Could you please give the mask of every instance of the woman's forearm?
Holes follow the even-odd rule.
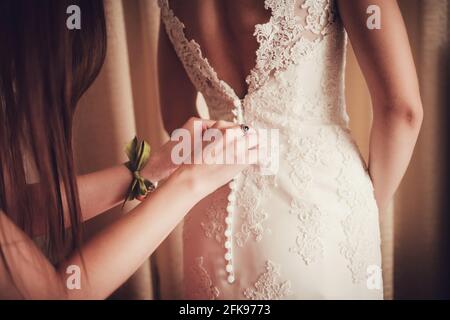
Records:
[[[88,242],[83,248],[84,269],[80,256],[76,254],[67,260],[58,271],[63,278],[67,265],[78,265],[83,271],[81,279],[81,290],[68,291],[68,298],[83,299],[102,299],[108,296],[133,274],[175,227],[196,202],[200,200],[204,195],[192,184],[192,180],[184,170],[178,170],[167,182],[146,201],[126,215],[122,217],[115,223],[105,229]]]
[[[80,176],[77,179],[82,217],[83,221],[89,220],[97,215],[114,207],[123,202],[125,198],[132,179],[132,173],[123,165],[119,165],[92,173]]]
[[[133,177],[129,169],[122,164],[92,173],[80,176],[77,178],[82,216],[83,221],[88,220],[122,203],[127,195]],[[169,176],[176,168],[175,164],[170,160],[170,153],[173,143],[169,142],[162,146],[155,152],[151,156],[146,166],[141,172],[142,176],[155,183]]]
[[[182,219],[192,206],[206,195],[205,189],[196,185],[193,175],[189,170],[177,170],[166,183],[147,200],[114,223],[104,229],[81,248],[82,256],[77,252],[61,263],[56,270],[42,253],[26,235],[0,211],[0,224],[2,228],[0,235],[0,244],[8,265],[0,258],[0,298],[53,299],[103,299],[107,297],[132,275]],[[81,270],[80,279],[81,288],[70,290],[67,286],[67,281],[69,276],[66,272],[69,266],[75,266]],[[8,269],[12,272],[9,277]]]
[[[133,178],[131,173],[127,167],[123,164],[76,177],[78,187],[81,211],[81,220],[86,221],[122,203],[125,199],[127,195]],[[167,169],[163,172],[159,167],[152,170],[146,167],[142,174],[143,176],[153,182],[159,181],[160,178],[165,177],[172,172]],[[36,217],[33,226],[33,235],[38,236],[42,235],[45,231],[45,220],[41,217]],[[30,193],[40,188],[40,184],[34,184],[30,186]],[[147,166],[155,166],[151,157]],[[65,226],[70,228],[70,221],[66,221]],[[63,201],[64,210],[67,210],[66,203]]]
[[[390,202],[404,175],[411,158],[414,147],[416,143],[422,120],[422,108],[419,102],[415,105],[407,103],[395,104],[387,106],[378,106],[374,108],[374,119],[371,134],[370,145],[369,172],[373,182],[375,195],[380,211],[386,210]]]

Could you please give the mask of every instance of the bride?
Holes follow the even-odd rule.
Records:
[[[194,106],[199,91],[205,99],[211,119],[245,123],[255,128],[279,129],[279,170],[273,175],[261,175],[252,168],[247,169],[226,186],[221,188],[195,206],[185,219],[183,236],[185,297],[189,299],[382,299],[379,215],[386,209],[405,172],[417,138],[422,119],[422,109],[416,73],[404,24],[396,1],[384,0],[335,1],[331,0],[159,0],[162,23],[159,54],[161,102],[166,128],[171,131],[197,112],[190,105]],[[370,162],[365,164],[349,130],[344,95],[344,68],[347,37],[351,42],[371,92],[374,116],[370,142]],[[369,29],[366,25],[369,16],[366,12],[370,5],[378,6],[381,17],[381,29]],[[367,285],[378,269],[378,286]]]

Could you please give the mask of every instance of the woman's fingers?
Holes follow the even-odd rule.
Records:
[[[226,159],[225,164],[243,164],[248,165],[257,163],[258,153],[257,146],[258,148],[258,139],[256,131],[257,130],[251,129],[245,132],[240,126],[233,125],[235,126],[220,130],[225,138],[217,143],[223,143],[223,152],[219,156],[225,155]]]
[[[204,184],[209,190],[214,190],[228,182],[250,165],[258,164],[258,136],[256,130],[249,128],[244,128],[234,123],[222,121],[217,121],[207,130],[203,133],[202,140],[202,149],[197,151],[202,155],[197,154],[203,161],[200,163],[194,163],[193,169],[198,171],[197,176],[204,178]],[[207,125],[211,125],[210,121]]]
[[[213,127],[216,123],[216,121],[212,120],[203,119],[201,120],[202,122],[202,130],[204,131]]]
[[[259,144],[257,131],[252,128],[250,128],[248,132],[245,135],[246,143],[248,147],[248,149],[252,149],[257,148]]]
[[[222,129],[224,129],[236,127],[236,125],[235,123],[222,120],[218,120],[213,126],[213,128]]]
[[[245,149],[252,149],[257,147],[258,145],[258,135],[256,130],[252,128],[249,128],[246,132],[241,128],[243,127],[234,125],[233,127],[229,127],[228,129],[225,129],[226,133],[225,134],[227,140],[226,140],[228,144],[236,141],[237,142],[243,143],[245,147]]]
[[[203,158],[207,158],[206,164],[210,163],[238,165],[246,164],[245,165],[257,163],[257,158],[258,138],[256,130],[252,128],[244,127],[231,122],[221,120],[217,121],[201,119],[194,117],[189,119],[183,128],[189,130],[192,135],[191,147],[195,149],[191,152],[194,154],[201,153]],[[202,135],[195,134],[194,130],[198,130],[201,126],[202,130]],[[201,143],[196,143],[195,139],[202,138]]]
[[[201,128],[202,132],[208,129],[213,127],[216,123],[217,122],[213,120],[203,119],[195,117],[191,117],[183,126],[183,128],[188,130],[192,133],[193,133],[196,123],[199,128]]]
[[[247,158],[246,164],[251,165],[258,164],[259,162],[259,157],[258,153],[254,148],[253,150],[249,150],[247,151],[246,160]]]

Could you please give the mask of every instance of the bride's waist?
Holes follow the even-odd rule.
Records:
[[[324,103],[320,104],[306,103],[282,103],[278,104],[260,100],[259,103],[249,103],[243,105],[242,112],[242,118],[245,123],[258,127],[271,128],[276,128],[282,130],[296,130],[299,126],[320,125],[334,125],[348,127],[349,119],[345,109],[345,105],[341,103]],[[235,117],[233,113],[233,108],[214,107],[214,105],[209,105],[209,114],[211,119],[232,121]]]
[[[282,113],[270,111],[266,112],[262,111],[256,112],[245,112],[243,118],[245,123],[256,128],[276,129],[286,133],[298,134],[300,130],[309,128],[312,130],[325,127],[338,127],[347,130],[349,122],[347,114],[345,112],[341,113],[326,113],[314,115],[305,115],[293,114],[289,112]]]

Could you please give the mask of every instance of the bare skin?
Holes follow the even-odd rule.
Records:
[[[376,198],[380,211],[385,211],[392,199],[409,164],[422,122],[423,113],[416,72],[406,31],[397,2],[392,0],[361,0],[355,1],[337,0],[338,9],[368,85],[372,99],[374,119],[371,131],[369,172],[373,182]],[[204,55],[217,72],[219,78],[227,82],[242,99],[248,89],[244,80],[255,63],[256,40],[253,35],[255,24],[267,22],[270,13],[264,9],[262,0],[229,1],[215,0],[170,0],[170,5],[176,15],[186,26],[185,32],[188,39],[193,39],[200,44]],[[189,117],[198,113],[194,108],[184,108],[195,104],[196,93],[174,51],[163,28],[161,28],[159,51],[161,106],[166,129],[170,131]],[[369,5],[379,5],[382,16],[382,30],[369,30],[366,26],[366,10]],[[172,89],[175,86],[180,89],[178,94],[174,96]]]

